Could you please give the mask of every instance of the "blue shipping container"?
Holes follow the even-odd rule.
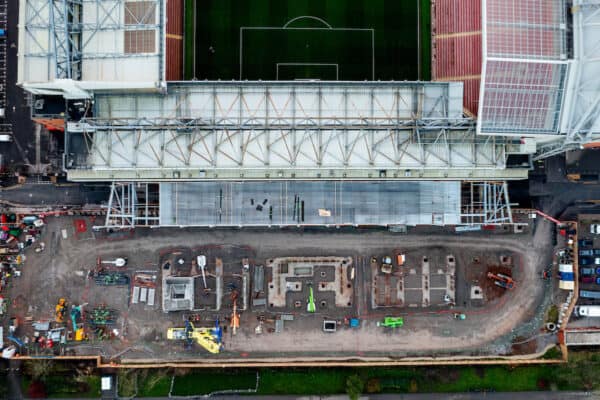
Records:
[[[574,274],[571,272],[560,272],[560,280],[567,281],[574,281]]]

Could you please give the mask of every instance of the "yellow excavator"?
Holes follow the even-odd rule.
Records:
[[[217,320],[214,328],[196,328],[191,321],[185,321],[185,327],[181,328],[169,328],[167,332],[167,340],[186,340],[186,347],[191,348],[191,345],[194,340],[202,347],[211,353],[218,354],[222,349],[222,331]]]
[[[55,307],[55,321],[58,323],[63,323],[66,310],[66,301],[64,298],[60,298],[56,306]]]

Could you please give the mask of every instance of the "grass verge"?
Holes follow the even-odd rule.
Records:
[[[205,395],[214,392],[224,390],[241,390],[254,389],[256,384],[256,375],[254,371],[234,370],[226,370],[224,371],[195,371],[185,375],[175,377],[172,395],[179,396]]]

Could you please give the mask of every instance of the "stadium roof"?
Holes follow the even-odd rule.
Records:
[[[600,135],[600,2],[592,0],[575,0],[572,8],[574,32],[573,43],[574,59],[570,69],[569,90],[566,97],[563,122],[561,129],[569,135],[571,140],[575,140],[578,135],[583,141],[593,139],[592,135]]]
[[[164,78],[164,41],[163,26],[165,1],[161,0],[94,0],[72,1],[20,0],[18,82],[32,92],[40,89],[59,90],[68,94],[70,88],[79,89],[79,83],[70,83],[66,80],[83,81],[83,90],[95,88],[94,81],[100,89],[126,87],[156,89]]]
[[[485,0],[483,4],[482,12],[483,22],[483,62],[481,90],[478,117],[478,132],[486,134],[516,134],[522,136],[529,134],[557,134],[559,130],[559,121],[565,85],[568,60],[566,7],[564,0]]]
[[[570,148],[577,148],[587,142],[600,140],[600,58],[597,53],[600,48],[600,2],[592,0],[484,0],[483,5],[483,63],[477,131],[482,134],[536,136],[539,143],[536,158],[541,158],[562,152]]]
[[[68,175],[73,180],[234,179],[311,179],[323,176],[332,179],[372,179],[418,177],[459,179],[488,177],[523,178],[522,171],[506,170],[507,145],[501,138],[475,136],[474,121],[462,116],[462,83],[384,82],[191,82],[186,84],[168,85],[168,94],[116,94],[95,96],[95,116],[69,125],[67,131]]]

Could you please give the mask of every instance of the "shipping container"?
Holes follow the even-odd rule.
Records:
[[[571,264],[559,264],[559,272],[573,272],[573,265]]]
[[[573,281],[574,279],[574,274],[571,272],[560,272],[560,279],[564,281]]]

